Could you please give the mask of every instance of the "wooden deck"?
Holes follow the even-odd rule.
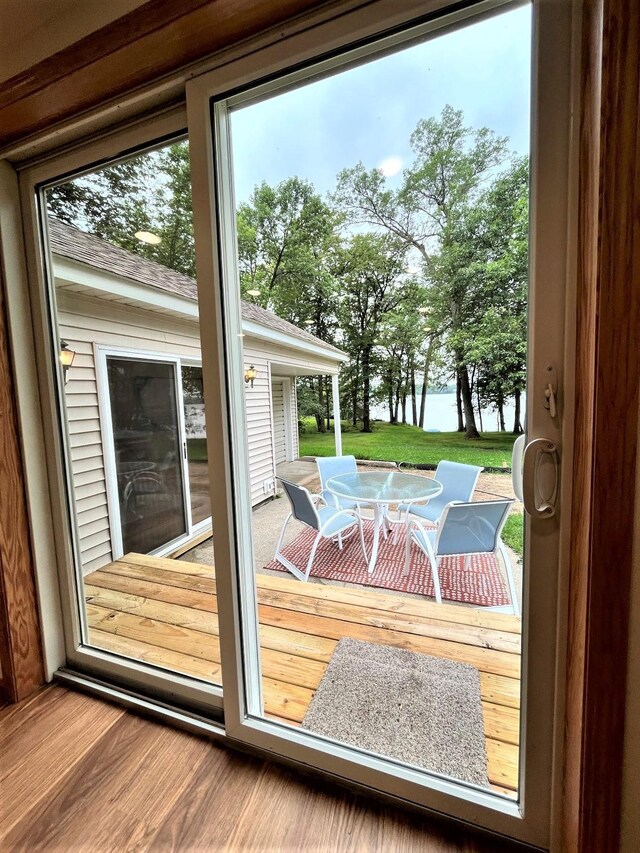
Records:
[[[264,706],[266,714],[295,725],[300,723],[339,638],[348,636],[469,663],[479,669],[490,783],[498,790],[512,794],[517,788],[520,680],[520,619],[510,615],[399,597],[369,589],[348,589],[313,583],[304,584],[292,578],[257,575],[261,637]],[[174,560],[130,554],[85,577],[85,592],[92,645],[215,683],[221,683],[215,575],[212,567]]]

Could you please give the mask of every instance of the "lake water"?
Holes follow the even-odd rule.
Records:
[[[425,431],[435,430],[443,432],[457,431],[456,394],[452,393],[433,394],[428,393],[426,398],[425,417]],[[497,411],[482,409],[483,430],[489,432],[499,430]],[[388,405],[378,405],[371,408],[371,417],[389,422]],[[512,400],[504,408],[505,426],[507,430],[512,430],[515,410]],[[411,403],[407,400],[407,422],[413,424]],[[521,421],[524,416],[525,398],[523,394],[521,406]],[[476,412],[476,424],[480,427]],[[420,401],[418,396],[418,415]],[[398,415],[401,419],[401,409]]]

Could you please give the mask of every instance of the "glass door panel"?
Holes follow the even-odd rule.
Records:
[[[542,404],[538,384],[549,364],[562,364],[567,195],[559,194],[554,158],[566,164],[568,123],[555,112],[568,19],[547,5],[485,3],[392,37],[251,88],[247,81],[276,66],[286,73],[285,59],[267,54],[196,80],[188,87],[190,117],[199,139],[198,183],[212,194],[199,206],[203,238],[216,231],[217,246],[202,249],[202,274],[219,282],[206,303],[212,327],[219,327],[202,356],[218,366],[226,388],[209,387],[212,414],[226,441],[215,460],[232,484],[220,534],[231,566],[221,616],[228,671],[239,689],[226,719],[234,737],[369,784],[374,776],[381,789],[542,845],[548,843],[553,712],[555,588],[540,579],[558,577],[559,517],[528,517],[513,491],[510,472],[513,443],[519,433],[559,440],[563,424]],[[295,464],[280,461],[281,435],[291,442]],[[283,375],[291,379],[284,407],[275,384]]]
[[[275,603],[259,609],[259,639],[262,646],[262,712],[263,716],[514,800],[518,800],[523,506],[513,500],[508,469],[513,442],[522,429],[527,353],[530,64],[531,13],[526,5],[382,55],[318,78],[311,73],[296,86],[235,97],[226,104],[237,227],[237,267],[242,313],[256,304],[288,340],[279,354],[265,344],[261,354],[271,365],[271,421],[261,420],[259,399],[270,377],[261,374],[245,392],[255,580],[257,602]],[[256,433],[273,444],[272,468],[290,483],[271,504],[256,493]],[[283,458],[291,385],[276,378],[287,357],[304,408],[293,420],[301,423],[296,455],[317,460],[289,465]],[[316,377],[296,368],[300,335],[316,348]],[[297,666],[275,673],[266,654],[274,636]],[[510,83],[491,88],[492,69],[477,74],[489,45]],[[253,340],[242,337],[243,363],[253,362]],[[333,512],[340,534],[325,534],[322,524]],[[470,507],[453,509],[443,514],[449,501],[467,501]],[[438,522],[443,525],[435,552],[430,549]],[[447,410],[437,422],[433,411],[446,399]],[[344,132],[334,133],[338,103]],[[393,121],[389,113],[388,89],[394,89]],[[344,433],[335,407],[348,419]],[[509,548],[499,536],[506,522]],[[311,647],[300,651],[300,633]],[[352,456],[368,458],[358,469]]]
[[[122,680],[136,675],[143,681],[182,695],[212,701],[221,683],[220,651],[212,538],[207,536],[207,521],[211,514],[200,366],[201,350],[191,202],[189,142],[183,135],[110,163],[103,150],[77,153],[78,161],[52,164],[65,178],[41,177],[43,222],[52,343],[58,375],[58,410],[65,439],[63,466],[69,511],[59,528],[72,528],[73,546],[65,589],[76,588],[75,621],[65,626],[69,659],[79,665],[116,672]],[[95,169],[85,168],[82,153],[92,162],[108,163]]]
[[[185,534],[187,530],[183,468],[183,452],[176,396],[176,365],[108,357],[107,368],[123,548],[124,552],[150,553]]]

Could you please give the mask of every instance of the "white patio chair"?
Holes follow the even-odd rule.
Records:
[[[307,581],[310,573],[317,548],[322,538],[335,539],[338,545],[338,549],[342,550],[342,533],[357,524],[359,530],[360,542],[365,562],[368,566],[368,559],[365,546],[362,520],[356,509],[343,509],[332,506],[318,506],[307,489],[279,477],[291,506],[291,510],[285,520],[277,545],[274,559],[280,563],[300,580]],[[281,546],[288,523],[293,518],[315,530],[316,533],[305,568],[300,569],[281,553]]]
[[[358,502],[332,494],[326,487],[327,481],[333,477],[345,474],[357,473],[356,457],[352,455],[345,456],[315,457],[321,484],[321,497],[327,505],[334,506],[344,509],[356,509],[359,513],[364,509],[373,509],[372,505],[366,502]],[[384,537],[386,540],[390,527],[390,520],[385,510],[385,523],[382,528]]]
[[[409,516],[407,526],[404,575],[409,573],[411,543],[415,542],[428,557],[431,566],[436,602],[442,602],[438,568],[440,559],[444,556],[465,556],[465,569],[469,566],[470,559],[472,555],[501,553],[506,571],[512,608],[515,615],[519,615],[519,611],[511,563],[508,553],[501,539],[501,533],[513,501],[507,499],[477,502],[454,502],[447,505],[441,515],[437,529],[426,530],[417,518]]]
[[[401,504],[398,508],[399,519],[404,514],[409,513],[434,524],[438,523],[445,507],[452,502],[466,502],[471,501],[479,475],[483,467],[445,460],[441,460],[436,468],[434,479],[443,485],[442,493],[430,500],[426,505],[407,505]],[[394,545],[397,540],[397,527],[394,539]]]
[[[321,497],[327,505],[345,509],[353,509],[359,506],[357,502],[346,498],[339,497],[329,492],[326,485],[328,480],[333,477],[345,474],[357,473],[357,469],[355,456],[351,455],[343,456],[321,457],[316,457],[316,462],[320,479],[321,487]]]

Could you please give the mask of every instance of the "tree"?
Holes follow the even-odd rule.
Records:
[[[406,288],[403,280],[405,268],[406,247],[403,242],[390,235],[366,233],[354,235],[343,250],[345,262],[341,282],[341,298],[339,308],[339,317],[345,338],[345,344],[352,358],[357,360],[361,369],[362,391],[363,432],[371,432],[370,410],[375,351],[382,322],[386,315],[397,307],[405,296]]]
[[[319,197],[311,183],[292,176],[274,188],[264,182],[255,188],[248,203],[240,205],[237,216],[238,228],[238,246],[241,290],[245,298],[249,290],[259,291],[252,299],[262,306],[329,343],[334,343],[337,327],[336,311],[337,301],[337,275],[342,262],[339,247],[338,226],[341,218]],[[330,420],[330,384],[327,377],[319,376],[315,381],[318,404],[314,411],[319,431],[324,431]]]
[[[447,105],[439,118],[424,119],[419,122],[409,141],[416,157],[412,166],[404,172],[402,186],[396,191],[387,189],[385,179],[378,170],[366,171],[361,163],[340,173],[334,199],[351,221],[387,231],[403,241],[407,248],[418,253],[427,268],[434,256],[453,244],[453,230],[464,206],[473,203],[479,194],[483,182],[506,157],[506,141],[485,127],[476,131],[464,125],[462,113]],[[459,347],[452,352],[464,409],[467,437],[478,437],[465,351]],[[463,319],[459,303],[464,295],[456,268],[445,262],[439,266],[438,286],[447,290],[449,309],[449,323],[453,327]]]
[[[520,158],[505,172],[498,176],[474,203],[463,208],[449,242],[443,245],[440,255],[433,262],[433,274],[437,279],[439,266],[451,266],[443,277],[450,281],[456,274],[462,285],[462,290],[457,301],[461,322],[451,326],[450,341],[456,351],[465,353],[465,358],[474,372],[476,393],[498,410],[500,425],[504,430],[504,401],[513,396],[516,401],[516,415],[513,430],[520,433],[519,404],[520,394],[524,390],[526,363],[526,326],[528,283],[528,164],[526,158]]]
[[[136,231],[149,229],[151,221],[148,209],[149,194],[148,189],[151,182],[152,170],[148,157],[136,157],[48,189],[46,197],[48,212],[62,221],[129,250],[136,251],[142,244],[134,236]]]
[[[195,277],[195,254],[188,140],[182,140],[160,150],[147,153],[52,188],[47,194],[48,212],[61,220],[125,249],[189,276]],[[150,231],[160,238],[159,245],[150,245],[134,237],[137,231]]]

